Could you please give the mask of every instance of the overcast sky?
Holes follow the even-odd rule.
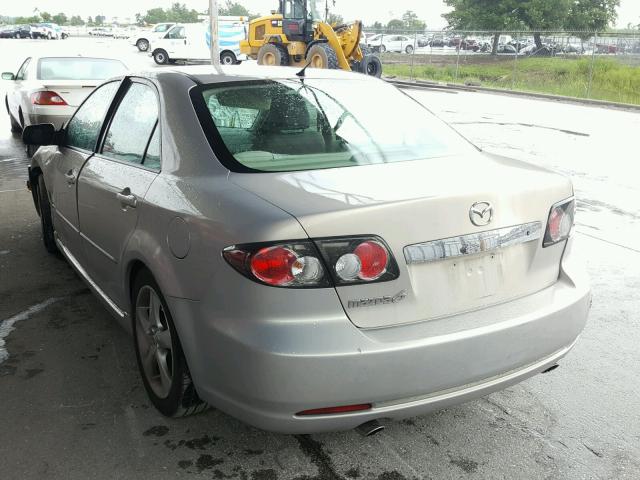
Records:
[[[175,0],[110,0],[106,1],[66,0],[22,0],[18,1],[2,0],[0,8],[0,15],[31,15],[35,8],[52,13],[63,12],[68,15],[94,16],[102,14],[108,17],[132,17],[139,12],[143,13],[149,8],[170,6]],[[429,28],[440,28],[446,25],[441,16],[447,9],[441,0],[395,0],[391,1],[371,0],[336,0],[336,11],[348,19],[362,19],[366,24],[378,20],[385,22],[395,17],[400,17],[405,10],[413,10],[427,22]],[[621,0],[618,25],[625,28],[628,23],[640,24],[640,0]],[[276,8],[277,0],[240,0],[251,12],[266,13]],[[191,7],[204,12],[208,7],[208,0],[179,0]]]

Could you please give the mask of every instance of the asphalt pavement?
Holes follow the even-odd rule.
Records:
[[[640,360],[637,349],[640,342],[640,179],[638,144],[640,113],[467,92],[413,91],[409,92],[482,148],[560,170],[574,178],[579,205],[576,243],[593,279],[594,304],[589,324],[574,350],[553,373],[542,375],[489,397],[429,415],[386,424],[385,432],[366,439],[353,432],[303,436],[277,435],[254,429],[216,410],[185,420],[168,420],[157,413],[148,402],[136,366],[132,342],[65,262],[46,253],[42,245],[39,220],[25,186],[27,163],[19,137],[10,134],[8,118],[0,111],[0,479],[121,479],[230,478],[258,480],[291,479],[368,479],[395,480],[419,478],[520,479],[640,478]],[[151,60],[122,41],[72,39],[62,42],[0,40],[0,69],[15,71],[22,57],[45,50],[58,54],[86,53],[118,56],[134,68],[152,67]]]

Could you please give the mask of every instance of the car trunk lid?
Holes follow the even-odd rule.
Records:
[[[55,92],[70,106],[74,107],[78,107],[87,97],[102,81],[96,80],[84,80],[80,81],[72,80],[49,80],[45,81],[42,89]]]
[[[525,163],[479,153],[413,162],[286,173],[231,174],[231,181],[271,202],[296,217],[311,238],[364,235],[379,235],[388,244],[400,268],[400,278],[390,282],[338,287],[337,292],[350,319],[359,328],[377,328],[436,319],[493,305],[540,291],[557,281],[563,245],[542,249],[542,239],[551,205],[572,195],[571,183],[564,177]],[[412,256],[410,246],[446,239],[460,243],[461,236],[468,245],[470,239],[482,238],[483,247],[447,259],[428,261]],[[479,202],[491,203],[494,216],[488,225],[475,226],[470,219],[471,206]],[[490,244],[501,234],[504,248],[494,250]],[[507,241],[518,232],[528,238],[520,242]]]

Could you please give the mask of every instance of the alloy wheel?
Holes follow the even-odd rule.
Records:
[[[139,291],[136,301],[136,342],[137,342],[144,374],[150,387],[158,398],[164,399],[169,396],[173,382],[174,366],[174,357],[172,336],[167,320],[163,305],[156,291],[151,286],[145,286]]]

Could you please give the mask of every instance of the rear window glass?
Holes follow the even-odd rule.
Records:
[[[240,165],[239,171],[263,171],[267,172],[308,170],[425,160],[455,155],[473,150],[471,145],[422,106],[395,88],[383,82],[364,80],[307,79],[303,80],[273,80],[242,82],[217,86],[203,87],[201,94],[207,113],[215,127],[212,132],[207,117],[203,128],[212,135],[219,134],[227,150],[221,149],[215,139],[211,143],[222,161],[230,160],[229,168]]]
[[[127,70],[126,66],[118,60],[112,59],[70,58],[43,58],[39,60],[38,71],[38,78],[42,80],[103,80],[125,74]]]

